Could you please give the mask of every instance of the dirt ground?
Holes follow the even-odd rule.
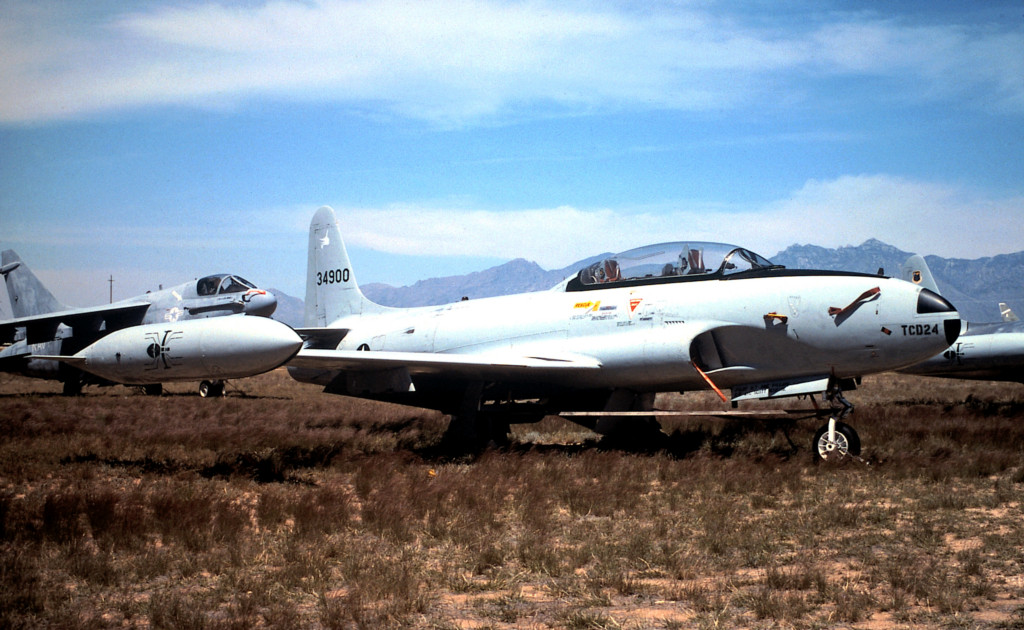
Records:
[[[560,419],[513,427],[512,447],[471,458],[442,457],[436,448],[448,420],[436,413],[327,395],[277,372],[232,383],[223,399],[201,399],[192,384],[169,386],[159,399],[122,387],[88,388],[82,397],[64,398],[58,384],[0,376],[0,627],[305,628],[776,628],[1023,628],[1024,619],[1024,385],[940,380],[894,375],[872,377],[848,397],[858,406],[849,422],[860,432],[864,460],[816,465],[809,448],[817,420],[665,418],[666,442],[657,450],[637,453],[603,448],[593,433]],[[723,410],[712,394],[658,395],[661,408]]]

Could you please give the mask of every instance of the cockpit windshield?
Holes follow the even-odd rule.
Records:
[[[244,292],[256,288],[255,285],[240,277],[231,275],[233,276],[227,276],[222,282],[218,293],[235,293]]]
[[[219,274],[202,278],[197,283],[197,294],[200,296],[209,296],[217,294],[234,293],[239,293],[257,288],[252,283],[238,276],[227,274]]]
[[[734,245],[707,242],[671,242],[642,247],[618,254],[592,264],[580,270],[577,279],[584,286],[634,281],[681,278],[720,277],[746,271],[781,267],[751,251]]]

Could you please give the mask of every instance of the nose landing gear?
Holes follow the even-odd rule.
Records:
[[[826,400],[830,403],[838,402],[842,407],[838,414],[832,415],[827,423],[818,429],[813,440],[813,448],[816,460],[837,461],[849,456],[859,458],[861,447],[859,436],[852,426],[840,421],[853,412],[854,406],[842,394],[842,389],[840,384],[837,380],[833,380],[826,393]]]
[[[850,425],[837,421],[834,417],[829,419],[828,423],[819,428],[814,437],[813,445],[816,458],[826,461],[837,461],[849,456],[859,456],[861,449],[860,440],[856,431]]]

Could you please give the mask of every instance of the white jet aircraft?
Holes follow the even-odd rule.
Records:
[[[840,390],[854,388],[856,377],[912,365],[947,348],[960,332],[960,318],[952,304],[935,293],[903,280],[857,273],[785,269],[744,248],[715,243],[681,242],[663,243],[624,252],[584,268],[549,291],[463,301],[442,306],[401,309],[384,307],[368,300],[359,290],[333,210],[325,206],[316,212],[310,226],[306,301],[305,346],[288,365],[294,379],[323,385],[326,392],[432,408],[453,416],[446,438],[461,448],[476,449],[506,440],[510,423],[536,422],[545,416],[574,412],[603,412],[606,416],[573,415],[569,418],[601,433],[652,436],[653,417],[627,413],[652,411],[655,393],[713,388],[726,401],[722,390],[730,387],[733,401],[828,392],[830,400],[843,401]],[[859,437],[838,416],[819,429],[813,449],[821,458],[859,454]]]

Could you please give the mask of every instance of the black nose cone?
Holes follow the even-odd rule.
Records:
[[[946,340],[948,345],[951,345],[955,342],[959,335],[961,330],[961,320],[957,318],[955,319],[948,319],[944,321],[944,331]]]

